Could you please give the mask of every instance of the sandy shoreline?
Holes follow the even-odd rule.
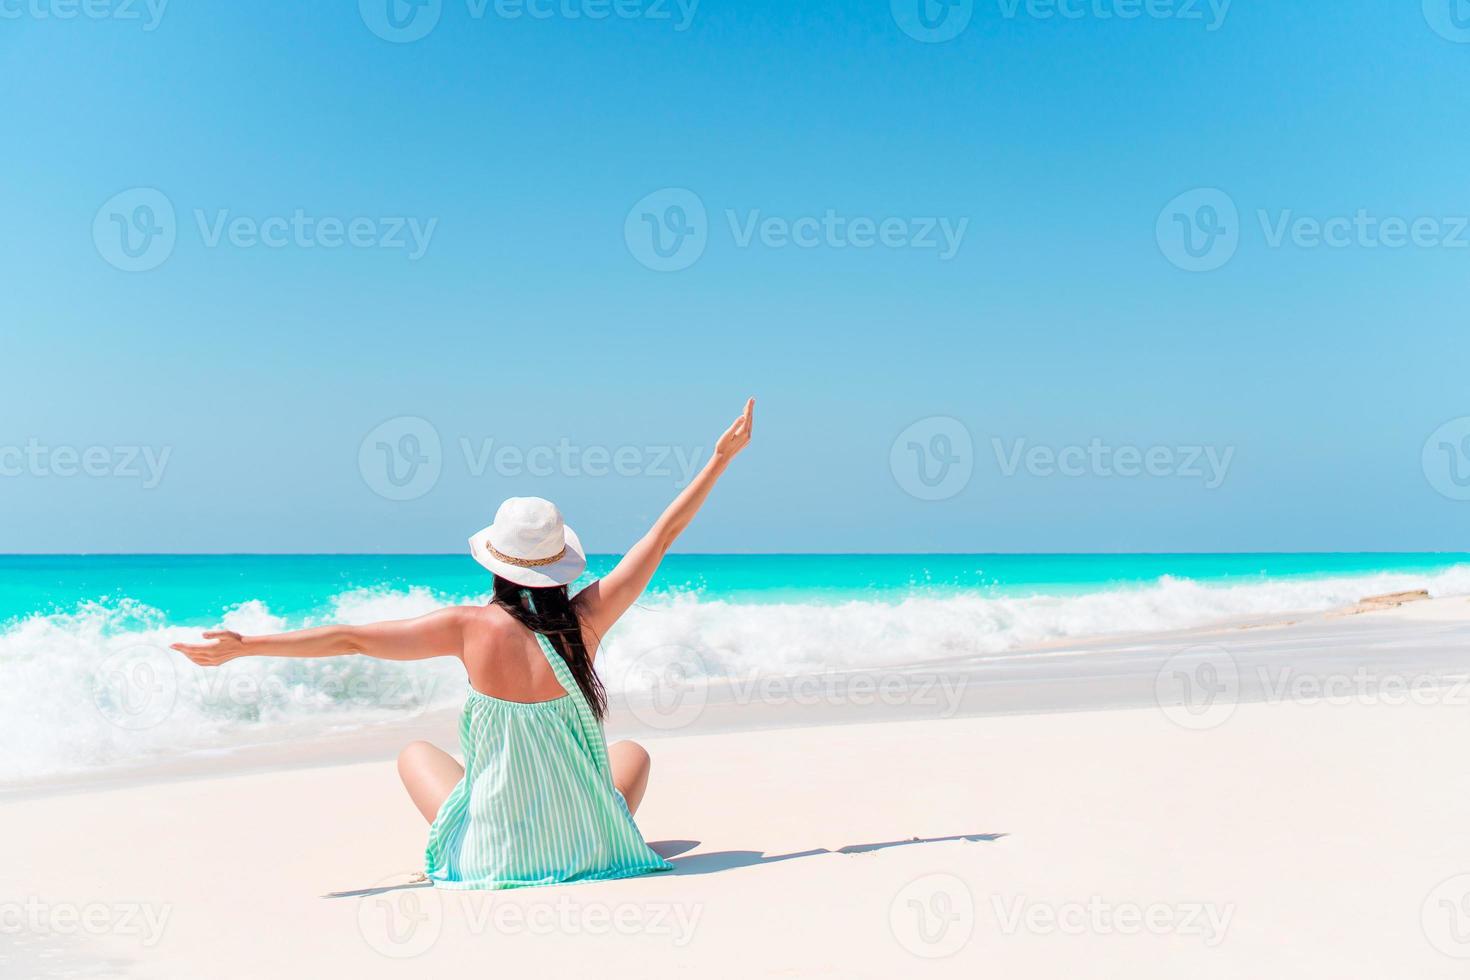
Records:
[[[1425,675],[1452,677],[1469,669],[1455,635],[1446,637],[1438,625],[1470,620],[1470,597],[1451,597],[1357,614],[1347,609],[1237,620],[1166,633],[1120,634],[1084,640],[1061,640],[998,653],[936,660],[930,663],[777,678],[752,676],[661,691],[662,703],[611,695],[608,738],[662,739],[666,737],[840,724],[1096,710],[1157,704],[1156,678],[1168,658],[1197,647],[1221,647],[1244,673],[1232,699],[1242,703],[1270,699],[1274,686],[1255,675],[1259,668],[1276,664],[1286,648],[1295,673],[1336,675],[1367,663],[1387,672],[1417,665]],[[460,708],[458,704],[342,731],[314,719],[275,731],[268,742],[225,749],[213,749],[111,769],[0,785],[0,804],[52,795],[93,792],[152,783],[340,765],[391,758],[403,744],[421,737],[453,747]],[[1401,621],[1417,624],[1412,664],[1403,662]],[[1276,635],[1290,629],[1291,637],[1278,643]]]
[[[806,687],[705,688],[661,714],[625,704],[611,729],[647,738],[656,766],[639,825],[677,863],[676,873],[618,882],[495,893],[454,894],[401,885],[421,866],[424,826],[398,787],[391,758],[405,735],[450,742],[453,719],[427,714],[403,730],[365,732],[315,758],[285,756],[122,779],[108,788],[56,787],[0,806],[0,976],[287,977],[399,975],[404,970],[532,969],[550,977],[591,968],[617,975],[904,976],[927,975],[1330,976],[1460,976],[1470,952],[1470,851],[1465,847],[1470,781],[1461,762],[1470,674],[1470,602],[1458,598],[1280,626],[1113,639],[892,672],[886,698],[881,678]]]

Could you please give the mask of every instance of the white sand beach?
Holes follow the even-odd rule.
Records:
[[[674,726],[647,706],[618,705],[611,734],[639,734],[654,755],[653,781],[638,820],[647,838],[675,861],[675,873],[614,882],[487,893],[448,893],[408,882],[421,865],[425,828],[395,778],[394,751],[411,736],[454,745],[453,717],[439,712],[323,750],[288,746],[105,780],[33,788],[0,800],[0,975],[151,978],[382,977],[407,975],[799,976],[1460,977],[1470,959],[1470,777],[1462,761],[1470,709],[1470,602],[1461,598],[1285,623],[1108,639],[888,672],[698,692],[698,707]]]

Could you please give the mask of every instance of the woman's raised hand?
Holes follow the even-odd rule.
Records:
[[[737,418],[717,441],[714,452],[716,456],[727,460],[735,455],[750,443],[753,429],[753,418],[754,398],[749,398],[746,404],[743,413]]]
[[[204,639],[216,641],[208,644],[194,644],[176,643],[171,645],[172,649],[182,653],[195,663],[204,666],[218,666],[245,654],[243,637],[237,632],[224,630],[204,632]]]
[[[747,402],[742,413],[717,440],[711,457],[696,476],[679,494],[644,536],[628,550],[612,571],[577,595],[576,600],[584,629],[599,636],[610,629],[646,588],[662,559],[702,506],[731,459],[750,443],[752,435],[754,402],[752,397]]]

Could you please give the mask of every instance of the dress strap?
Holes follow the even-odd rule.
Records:
[[[580,688],[577,684],[566,661],[556,650],[549,638],[542,634],[533,632],[541,650],[558,681],[568,695],[572,695],[578,700],[583,701]]]
[[[611,773],[603,730],[571,672],[570,667],[545,635],[533,632],[539,645],[559,683],[576,707],[581,729],[596,766],[600,773],[610,781]]]

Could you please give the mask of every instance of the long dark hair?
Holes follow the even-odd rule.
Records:
[[[579,619],[571,602],[567,586],[529,588],[495,575],[493,582],[493,601],[530,630],[546,637],[568,666],[576,683],[598,719],[604,718],[606,707],[606,693],[586,648]]]

